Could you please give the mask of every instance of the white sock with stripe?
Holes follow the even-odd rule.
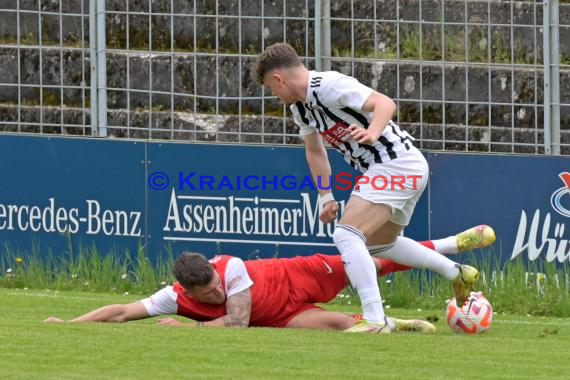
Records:
[[[442,254],[457,254],[458,252],[457,240],[456,236],[449,236],[449,237],[432,241],[436,251]]]
[[[363,316],[365,320],[377,323],[385,323],[385,317],[378,285],[375,265],[373,260],[369,253],[365,243],[366,239],[363,233],[352,226],[339,224],[336,228],[333,234],[333,239],[337,247],[341,254],[346,272],[351,283],[356,289],[359,295],[363,309]]]
[[[392,260],[398,263],[416,268],[423,268],[435,271],[449,280],[455,279],[460,274],[455,262],[442,255],[437,252],[426,247],[411,239],[404,237],[398,237],[394,243],[386,245],[380,245],[369,247],[370,253],[376,256]]]

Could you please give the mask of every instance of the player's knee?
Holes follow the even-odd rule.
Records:
[[[337,246],[345,241],[351,237],[351,234],[337,226],[334,231],[332,236],[333,240],[333,241]]]
[[[347,241],[360,240],[366,241],[365,235],[361,231],[356,228],[349,225],[338,224],[333,233],[333,240],[336,246],[340,244],[347,242]]]
[[[356,320],[352,318],[347,316],[347,318],[345,318],[341,321],[339,321],[336,327],[337,330],[341,330],[343,331],[348,329],[354,326],[357,322]]]
[[[346,330],[354,326],[357,322],[353,317],[346,314],[340,313],[334,316],[336,317],[330,319],[328,327],[331,329],[340,330]]]

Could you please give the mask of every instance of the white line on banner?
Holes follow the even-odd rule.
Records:
[[[332,243],[319,243],[299,242],[277,241],[265,241],[249,240],[227,239],[220,239],[198,238],[174,237],[166,236],[163,240],[178,241],[188,241],[211,242],[241,243],[267,244],[291,245],[308,246],[322,246],[333,247],[336,245]]]
[[[260,201],[263,202],[283,203],[288,203],[299,204],[300,202],[300,200],[291,200],[277,199],[273,199],[261,198]]]
[[[216,197],[198,196],[183,196],[181,195],[176,197],[179,199],[183,199],[202,200],[220,200],[224,201],[228,199],[225,197]]]

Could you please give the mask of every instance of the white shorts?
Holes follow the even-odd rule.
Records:
[[[426,160],[418,149],[413,148],[408,151],[399,153],[396,159],[383,163],[373,164],[363,175],[370,180],[366,183],[358,185],[359,189],[354,188],[352,194],[373,203],[390,205],[392,212],[392,217],[390,221],[396,224],[404,226],[409,224],[416,204],[426,187],[429,177],[429,168]]]

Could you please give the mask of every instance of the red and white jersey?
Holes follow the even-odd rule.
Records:
[[[305,136],[317,132],[338,151],[342,154],[346,162],[363,173],[373,164],[385,162],[396,158],[413,147],[411,141],[415,140],[406,132],[401,130],[398,125],[391,120],[377,141],[373,145],[360,144],[352,138],[346,127],[354,124],[367,129],[373,113],[362,111],[362,107],[374,90],[362,84],[358,80],[335,71],[320,72],[310,71],[307,96],[305,102],[298,102],[290,106],[295,122],[300,128],[300,135]]]
[[[225,304],[219,305],[204,304],[191,297],[185,293],[183,287],[176,281],[172,286],[168,286],[162,289],[150,297],[142,300],[143,304],[151,316],[170,314],[176,314],[200,321],[212,320],[226,315],[226,311]],[[210,262],[220,277],[227,298],[252,286],[253,282],[249,276],[244,262],[240,259],[235,257],[223,255],[213,257]]]
[[[245,262],[238,258],[224,255],[215,257],[210,261],[220,276],[228,298],[235,294],[248,288],[251,290],[251,303],[250,326],[284,327],[291,318],[310,304],[330,301],[348,283],[340,255],[333,256],[317,254],[306,257],[252,260]],[[159,291],[152,296],[142,301],[148,312],[152,316],[167,314],[178,314],[200,321],[212,320],[226,315],[225,305],[217,305],[203,304],[185,294],[179,284],[176,283]]]

